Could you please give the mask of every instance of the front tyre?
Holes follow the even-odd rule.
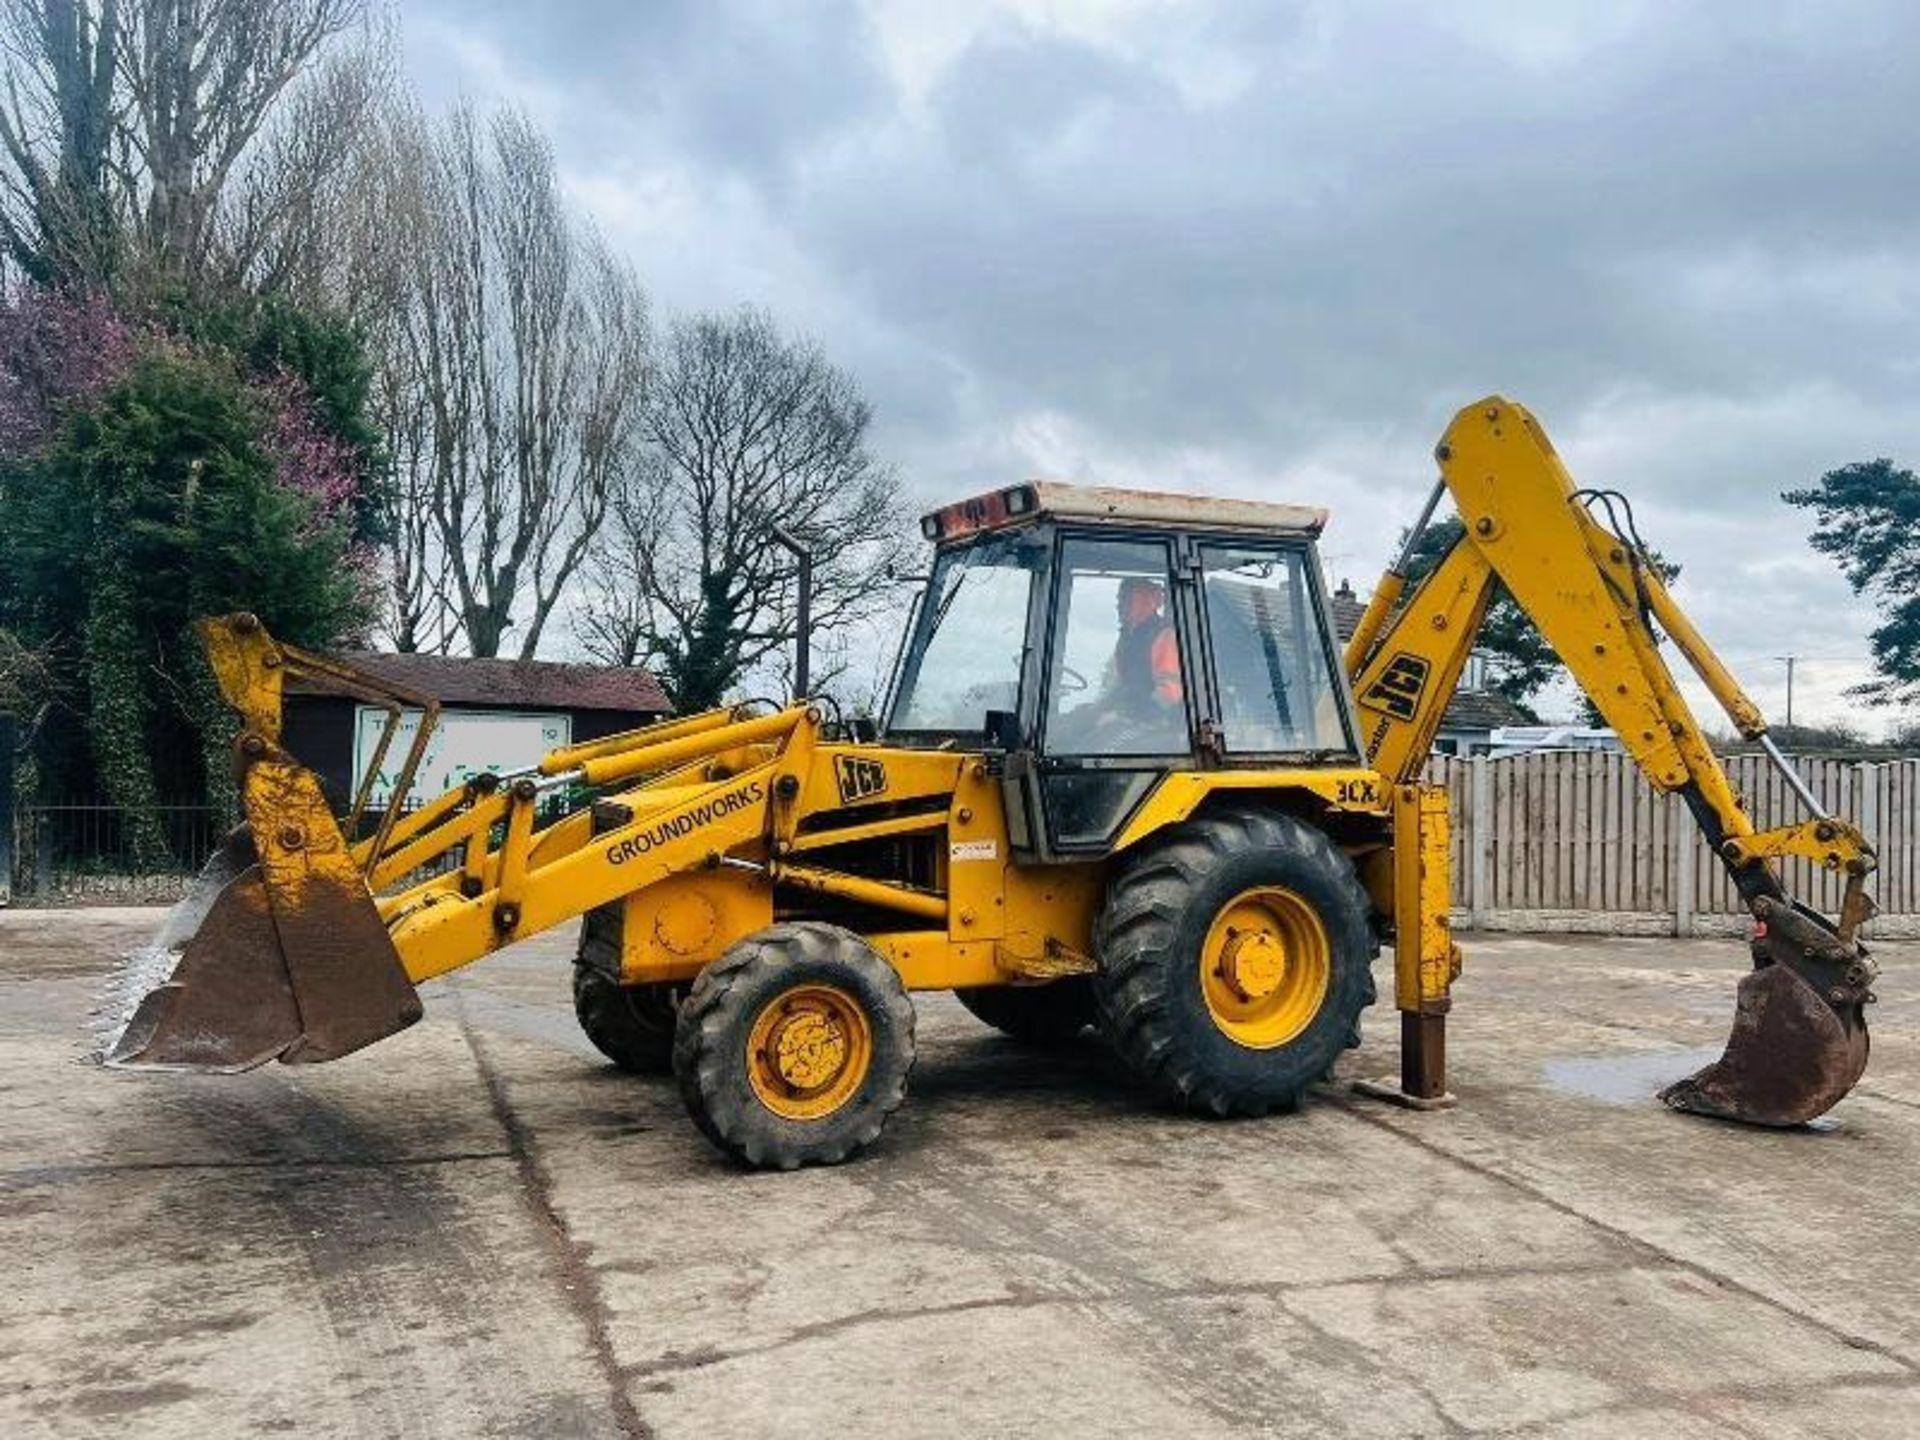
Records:
[[[1156,1093],[1175,1105],[1219,1115],[1258,1115],[1295,1106],[1308,1086],[1324,1078],[1357,1029],[1359,1014],[1372,999],[1370,963],[1375,950],[1367,898],[1349,861],[1320,830],[1291,816],[1249,807],[1218,810],[1171,828],[1121,860],[1095,933],[1100,970],[1093,981],[1103,1029],[1122,1060]]]
[[[639,1075],[664,1075],[671,1072],[676,1010],[685,986],[659,983],[624,986],[593,965],[576,963],[573,973],[573,997],[576,1017],[584,1034],[600,1053],[623,1070]]]
[[[755,1168],[790,1170],[804,1165],[840,1163],[873,1142],[902,1101],[914,1058],[914,1008],[893,967],[859,937],[838,927],[810,922],[774,925],[736,944],[699,974],[678,1014],[673,1060],[684,1103],[697,1126],[724,1154]]]

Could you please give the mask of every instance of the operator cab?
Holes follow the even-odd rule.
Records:
[[[1033,482],[965,500],[924,517],[922,531],[937,546],[933,571],[910,619],[884,718],[889,743],[986,751],[1004,775],[1015,857],[1038,860],[1103,853],[1138,805],[1168,771],[1200,768],[1317,766],[1358,760],[1349,698],[1335,649],[1315,543],[1327,515],[1311,507]]]

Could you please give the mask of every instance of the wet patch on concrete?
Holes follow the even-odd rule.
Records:
[[[1661,1050],[1637,1054],[1610,1054],[1553,1058],[1541,1066],[1541,1079],[1553,1089],[1608,1104],[1623,1105],[1652,1101],[1659,1090],[1719,1059],[1721,1046]]]
[[[195,1387],[177,1382],[158,1382],[149,1385],[83,1390],[48,1408],[52,1412],[64,1411],[95,1418],[124,1416],[159,1407],[177,1404],[189,1399],[198,1393]]]

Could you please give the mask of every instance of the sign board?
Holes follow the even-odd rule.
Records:
[[[547,751],[571,744],[572,716],[566,713],[442,710],[408,796],[409,807],[419,805],[481,773],[524,769],[535,764]],[[369,804],[374,810],[388,806],[394,783],[418,731],[419,711],[406,711],[376,777]],[[360,706],[357,711],[353,755],[353,772],[356,789],[378,747],[388,713],[378,707]]]

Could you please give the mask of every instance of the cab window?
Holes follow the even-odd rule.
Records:
[[[917,631],[904,666],[887,731],[946,736],[977,736],[983,734],[987,711],[1017,711],[1029,604],[1034,579],[1044,560],[1044,549],[1025,537],[1007,537],[947,552],[939,557],[920,608]]]
[[[1062,544],[1059,604],[1050,674],[1046,748],[1051,755],[1100,757],[1177,755],[1189,751],[1186,692],[1179,641],[1172,611],[1168,547],[1158,542],[1069,538]]]
[[[1230,753],[1270,753],[1351,750],[1351,743],[1330,665],[1326,638],[1309,580],[1307,555],[1302,551],[1202,545],[1201,549],[1203,593],[1221,712],[1219,720],[1224,748]]]

